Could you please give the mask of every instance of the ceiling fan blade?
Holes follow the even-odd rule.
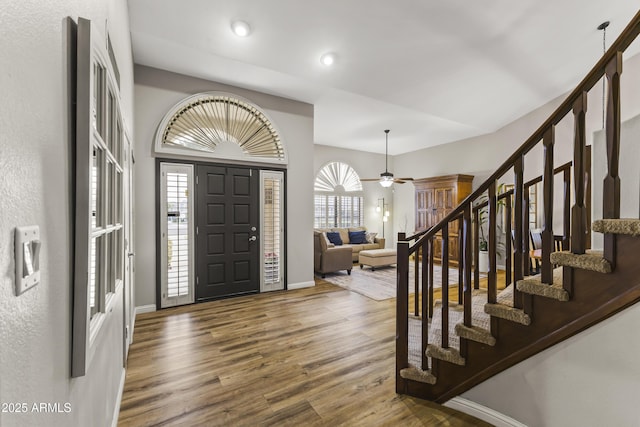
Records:
[[[372,182],[376,181],[374,182],[380,181],[380,178],[372,178],[368,179],[362,178],[359,180],[362,182]]]
[[[402,184],[406,183],[406,181],[399,179],[394,179],[393,182],[398,184]]]
[[[411,178],[394,178],[396,179],[406,181],[412,181],[415,179]]]

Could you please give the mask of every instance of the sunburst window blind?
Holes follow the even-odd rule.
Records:
[[[189,294],[189,278],[190,274],[189,267],[189,224],[191,217],[188,200],[188,178],[187,173],[166,172],[167,245],[167,297],[172,298]]]
[[[358,174],[348,164],[340,162],[331,162],[326,165],[318,172],[314,185],[314,228],[346,227],[357,227],[364,225],[364,210],[362,193],[362,186]]]
[[[236,154],[231,154],[222,148],[228,143],[234,144],[241,149],[240,159],[268,162],[286,163],[286,153],[278,132],[265,113],[249,101],[230,94],[214,92],[194,95],[182,101],[171,109],[160,124],[156,138],[156,152],[164,153],[185,154],[185,149],[199,151],[190,155],[210,156],[214,155],[218,158],[238,158]]]
[[[261,241],[262,260],[261,289],[263,291],[274,290],[283,288],[283,238],[284,233],[283,226],[284,222],[283,177],[283,172],[265,171],[261,171],[261,189],[263,201],[261,211],[262,220]]]

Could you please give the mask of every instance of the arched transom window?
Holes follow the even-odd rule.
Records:
[[[194,95],[180,102],[166,114],[157,131],[155,147],[156,152],[226,159],[245,160],[274,163],[286,163],[286,153],[278,132],[265,113],[249,101],[234,95],[220,92],[211,92]]]
[[[345,163],[339,162],[331,162],[324,166],[317,174],[314,185],[314,228],[346,227],[358,227],[364,224],[364,212],[362,190],[362,185],[358,175],[352,167]]]

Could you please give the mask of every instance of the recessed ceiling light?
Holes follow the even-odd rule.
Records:
[[[241,37],[245,37],[249,35],[251,31],[251,28],[248,23],[247,23],[243,21],[234,21],[231,25],[232,30],[237,36]]]
[[[326,53],[321,56],[320,61],[323,65],[328,66],[330,66],[334,64],[336,59],[336,55],[333,53]]]

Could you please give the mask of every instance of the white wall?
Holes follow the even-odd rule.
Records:
[[[637,408],[638,396],[640,392],[640,365],[637,361],[637,355],[640,351],[637,327],[640,322],[640,308],[635,307],[626,310],[603,322],[553,347],[544,351],[493,377],[462,395],[463,397],[503,413],[529,426],[598,427],[602,426],[635,427],[640,425],[640,413]]]
[[[0,412],[0,426],[111,426],[122,374],[122,301],[118,303],[108,316],[96,345],[96,353],[85,377],[70,379],[70,366],[72,291],[72,177],[68,93],[66,16],[89,18],[103,29],[107,19],[122,78],[121,90],[123,114],[128,126],[132,130],[133,78],[126,0],[49,0],[45,2],[4,2],[0,15],[0,61],[2,68],[0,75],[0,168],[2,175],[0,182],[1,215],[0,220],[0,403],[28,403],[29,412],[20,414]],[[14,227],[22,225],[39,225],[43,244],[41,256],[41,284],[18,297],[14,294],[14,266],[13,239]],[[71,413],[34,413],[30,411],[32,403],[71,403]]]
[[[318,172],[329,162],[338,161],[349,164],[361,178],[376,178],[384,171],[385,159],[384,155],[320,145],[314,145],[314,179]],[[378,199],[384,198],[384,203],[388,205],[391,214],[389,221],[384,224],[384,232],[387,248],[393,244],[395,231],[394,226],[395,213],[393,203],[393,193],[397,187],[404,186],[414,187],[411,183],[395,184],[390,188],[382,188],[378,182],[363,182],[364,200],[365,209],[364,216],[365,225],[368,231],[377,232],[379,236],[383,236],[382,212],[376,212],[376,207],[379,203]],[[389,170],[393,170],[392,158],[390,156]],[[399,231],[403,230],[395,228]]]
[[[135,66],[135,103],[136,125],[135,139],[137,143],[136,160],[136,299],[136,306],[156,304],[156,242],[155,227],[156,209],[155,190],[156,186],[155,159],[151,153],[157,126],[169,109],[184,98],[196,93],[208,91],[222,91],[236,94],[249,100],[263,109],[279,130],[288,154],[289,164],[287,168],[287,250],[288,254],[287,275],[288,286],[313,285],[313,141],[313,105],[303,103],[244,89],[142,66]]]

